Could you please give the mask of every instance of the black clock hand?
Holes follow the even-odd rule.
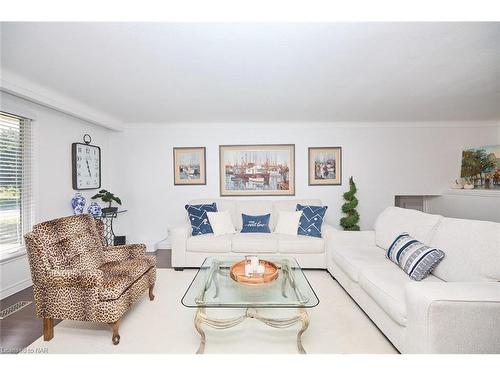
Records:
[[[90,178],[91,177],[91,173],[89,165],[88,160],[86,160],[87,167],[89,174]]]

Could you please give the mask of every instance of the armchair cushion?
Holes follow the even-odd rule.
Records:
[[[103,280],[99,294],[99,299],[102,301],[116,300],[136,281],[147,272],[150,268],[155,267],[155,257],[144,256],[142,257],[104,263],[99,269],[103,274]]]
[[[77,215],[68,217],[56,219],[42,223],[36,224],[33,228],[33,234],[42,242],[46,250],[48,262],[53,269],[96,269],[101,265],[102,261],[101,257],[102,245],[96,224],[96,222],[91,215]]]
[[[125,260],[145,256],[145,252],[146,248],[144,244],[126,244],[128,245],[111,246],[105,247],[102,255],[104,263],[115,261]]]
[[[89,288],[101,286],[103,279],[103,272],[97,269],[88,269],[84,270],[78,269],[59,270],[57,269],[48,271],[47,286],[62,287],[68,287]]]

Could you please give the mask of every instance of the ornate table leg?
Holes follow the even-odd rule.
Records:
[[[300,354],[306,354],[306,352],[302,344],[302,335],[307,329],[309,325],[310,320],[308,315],[306,311],[306,309],[302,308],[299,311],[299,315],[301,318],[302,327],[298,333],[297,336],[297,343],[298,349]]]
[[[310,321],[305,308],[299,308],[299,315],[289,318],[279,318],[275,319],[271,318],[267,318],[260,316],[256,310],[248,308],[244,315],[235,318],[223,319],[216,319],[210,318],[205,314],[205,309],[200,307],[197,310],[194,322],[195,328],[201,337],[200,344],[196,354],[203,354],[205,349],[206,340],[206,336],[202,328],[202,324],[206,324],[206,325],[216,329],[227,329],[235,326],[242,322],[247,318],[254,318],[274,328],[288,328],[300,322],[302,326],[297,335],[297,346],[300,354],[307,354],[302,344],[302,334],[307,330]]]
[[[200,343],[199,347],[196,353],[197,354],[203,354],[205,349],[206,337],[206,336],[201,326],[203,322],[204,310],[203,308],[198,308],[195,316],[194,325],[195,323],[195,328],[200,335],[201,336]]]

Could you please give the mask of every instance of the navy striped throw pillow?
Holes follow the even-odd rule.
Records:
[[[445,254],[442,250],[430,247],[413,238],[407,233],[402,233],[395,239],[387,251],[386,257],[398,265],[404,272],[408,274],[411,279],[416,281],[420,281],[429,275],[429,274],[439,263],[444,258]]]

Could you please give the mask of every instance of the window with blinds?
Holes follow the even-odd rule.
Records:
[[[31,229],[34,217],[34,206],[32,190],[32,145],[31,120],[0,112],[0,256],[4,256],[9,253],[13,253],[22,249],[24,245],[23,235]]]

